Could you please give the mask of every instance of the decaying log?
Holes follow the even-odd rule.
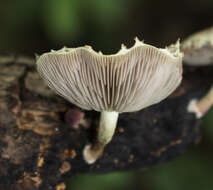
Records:
[[[122,171],[149,168],[155,165],[175,158],[187,148],[191,144],[198,143],[200,139],[200,120],[196,119],[195,114],[187,112],[188,102],[194,98],[199,98],[207,92],[213,82],[213,71],[210,67],[194,68],[189,66],[184,68],[184,77],[181,85],[170,97],[158,104],[138,112],[121,114],[119,118],[117,129],[112,141],[106,148],[103,155],[95,164],[89,165],[82,159],[82,152],[83,148],[87,142],[92,140],[95,135],[99,117],[99,113],[92,111],[87,111],[81,110],[53,93],[44,83],[39,76],[35,68],[34,60],[22,57],[0,57],[0,189],[29,190],[44,190],[53,189],[62,182],[64,178],[79,173],[105,173],[113,171]],[[61,189],[66,186],[61,185]]]

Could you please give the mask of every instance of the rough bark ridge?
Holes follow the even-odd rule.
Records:
[[[194,98],[199,98],[207,92],[213,82],[213,70],[209,67],[198,68],[188,67],[184,67],[184,77],[181,85],[170,97],[158,104],[138,112],[122,114],[120,115],[115,135],[112,141],[106,148],[102,157],[94,165],[87,165],[82,158],[82,150],[85,144],[90,141],[95,134],[96,128],[98,124],[99,113],[93,111],[87,112],[80,109],[70,104],[49,90],[40,78],[35,68],[34,60],[18,57],[1,57],[0,60],[0,189],[29,190],[35,190],[64,189],[64,185],[60,184],[65,176],[71,176],[77,173],[82,173],[95,172],[104,173],[114,171],[121,171],[148,168],[176,157],[186,149],[190,144],[197,143],[200,138],[200,121],[196,119],[194,114],[188,113],[186,109],[190,100]]]

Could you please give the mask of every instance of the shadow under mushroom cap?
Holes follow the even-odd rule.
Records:
[[[88,46],[76,48],[64,48],[60,50],[42,54],[37,60],[37,69],[41,76],[47,83],[50,88],[63,97],[72,103],[84,109],[89,110],[103,111],[130,112],[139,110],[148,106],[159,102],[164,99],[175,90],[180,83],[182,78],[182,55],[179,51],[179,44],[171,48],[163,49],[159,49],[141,42],[136,39],[135,45],[131,48],[127,49],[123,46],[121,50],[116,54],[112,55],[105,55],[95,52],[92,48]]]

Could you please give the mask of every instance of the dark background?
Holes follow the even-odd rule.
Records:
[[[90,45],[97,51],[101,50],[105,54],[116,53],[119,49],[122,42],[129,47],[133,46],[135,36],[145,40],[145,42],[162,48],[165,46],[175,42],[179,38],[182,40],[195,32],[208,27],[213,26],[213,0],[180,0],[176,1],[168,0],[163,1],[151,0],[44,0],[0,0],[0,54],[13,54],[34,56],[35,52],[39,54],[55,49],[58,49],[64,46],[71,47]],[[212,152],[213,142],[213,115],[213,109],[203,119],[202,129],[203,137],[200,144],[195,147],[191,147],[186,153],[182,155],[174,161],[148,170],[124,173],[115,173],[104,175],[80,175],[66,180],[69,187],[74,190],[81,189],[132,189],[155,190],[177,190],[182,189],[205,190],[209,190],[213,189],[213,161],[213,156]]]

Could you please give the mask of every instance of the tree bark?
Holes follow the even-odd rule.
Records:
[[[187,107],[190,101],[195,98],[199,99],[208,91],[213,81],[213,70],[208,67],[200,67],[194,68],[189,66],[184,68],[183,80],[179,88],[165,100],[158,104],[137,112],[120,114],[115,134],[112,141],[106,148],[103,155],[95,164],[89,165],[82,159],[82,150],[86,143],[93,140],[96,134],[99,118],[99,113],[92,111],[84,111],[71,104],[55,94],[46,86],[37,73],[33,59],[22,57],[1,56],[0,59],[0,189],[27,190],[47,190],[56,188],[61,189],[65,187],[61,183],[65,177],[81,173],[105,173],[115,171],[124,171],[148,168],[175,158],[179,155],[191,144],[198,143],[200,139],[200,120],[196,119],[195,114],[187,112]]]

